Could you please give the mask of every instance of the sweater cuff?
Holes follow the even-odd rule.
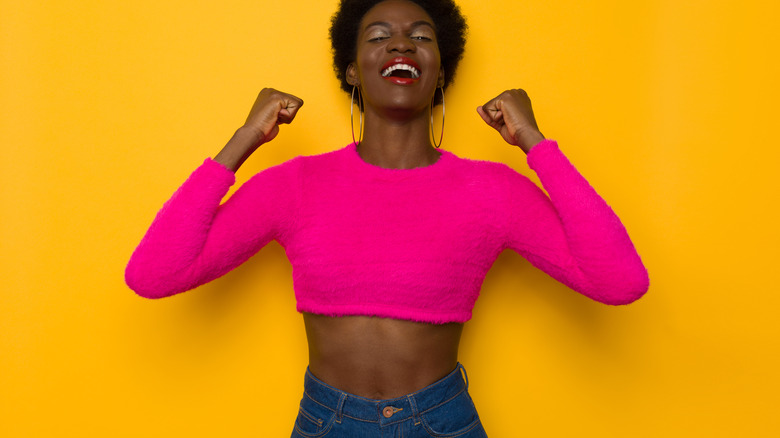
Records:
[[[212,178],[220,180],[231,186],[235,183],[236,179],[235,173],[222,164],[210,158],[206,158],[198,170]]]
[[[530,150],[527,155],[527,161],[530,168],[535,168],[535,164],[541,161],[544,161],[555,155],[561,155],[562,153],[559,149],[556,140],[544,139],[533,147]]]

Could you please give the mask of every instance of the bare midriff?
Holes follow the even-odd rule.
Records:
[[[428,386],[452,372],[457,364],[458,350],[463,324],[451,323],[438,325],[408,321],[362,316],[332,317],[303,313],[309,348],[309,369],[314,376],[327,384],[346,392],[372,399],[388,399],[403,396]]]

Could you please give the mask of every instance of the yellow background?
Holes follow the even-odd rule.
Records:
[[[275,242],[227,277],[177,297],[152,302],[135,296],[123,283],[124,264],[159,207],[203,159],[216,153],[244,119],[259,89],[268,85],[301,96],[306,102],[296,121],[241,168],[239,182],[262,169],[297,155],[331,151],[350,142],[348,97],[340,91],[331,71],[327,29],[336,1],[1,1],[0,6],[0,251],[0,437],[105,437],[289,436],[301,392],[307,353],[301,317],[295,312],[289,262]],[[554,282],[512,252],[503,253],[489,273],[473,320],[466,325],[461,353],[481,417],[490,436],[774,436],[778,431],[778,261],[778,76],[778,7],[768,1],[460,0],[471,27],[466,57],[448,94],[445,148],[465,157],[500,160],[530,175],[520,150],[509,147],[476,116],[475,107],[507,88],[525,88],[532,98],[542,132],[560,142],[562,149],[621,216],[651,274],[651,292],[633,305],[616,308],[595,303]]]

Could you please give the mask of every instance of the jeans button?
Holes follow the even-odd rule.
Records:
[[[383,409],[383,416],[386,418],[390,418],[394,414],[394,410],[392,407],[388,406]]]

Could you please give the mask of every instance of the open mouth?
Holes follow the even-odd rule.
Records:
[[[388,62],[382,67],[381,76],[386,79],[399,84],[409,84],[417,81],[421,75],[420,67],[411,59],[404,57],[396,57]]]
[[[389,67],[382,71],[382,77],[393,77],[406,78],[417,79],[421,76],[419,70],[412,66],[407,64],[396,64],[390,67]]]

